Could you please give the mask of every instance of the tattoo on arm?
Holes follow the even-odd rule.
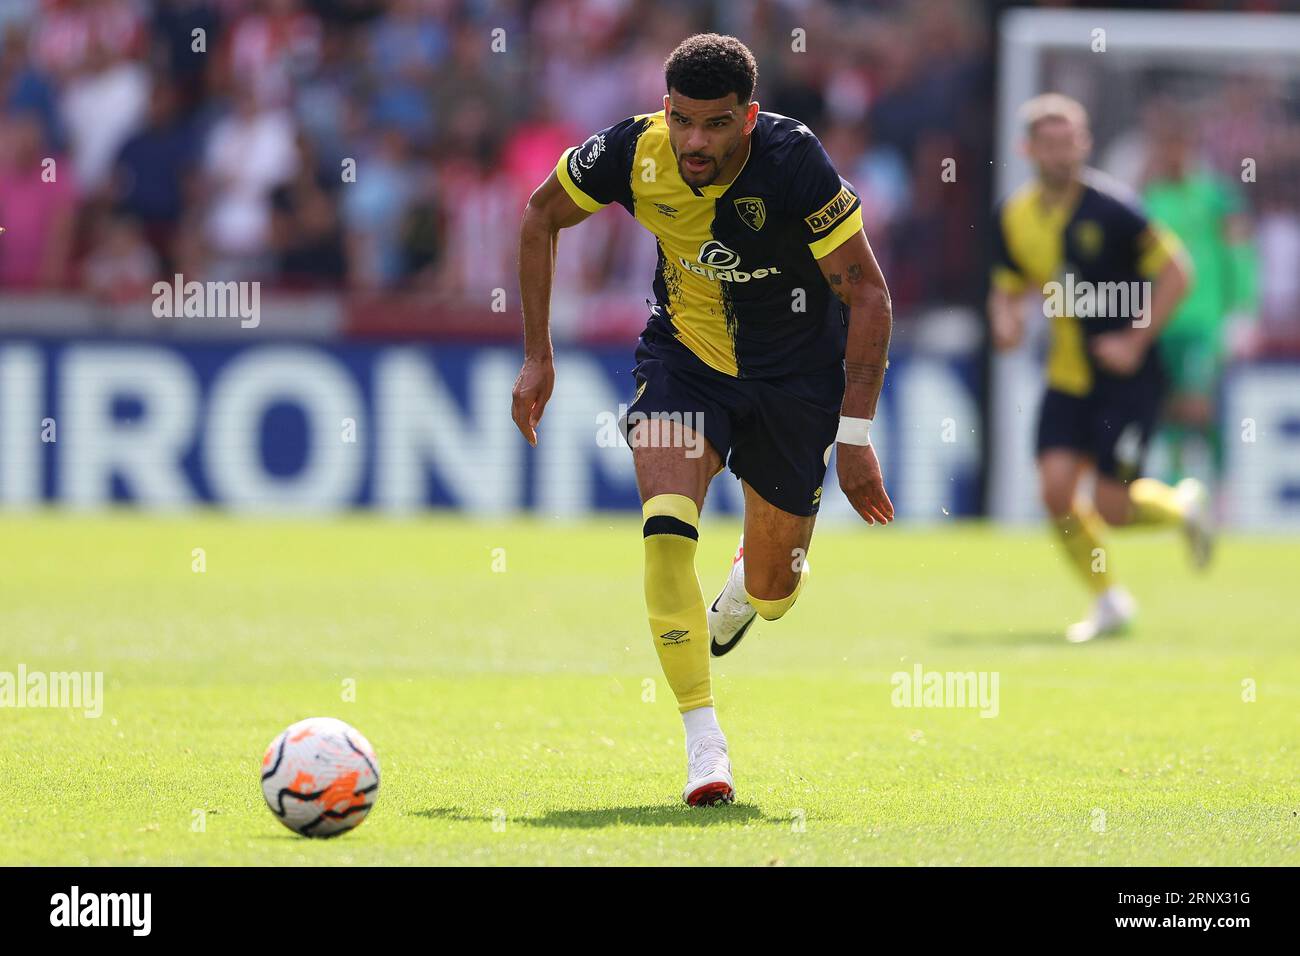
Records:
[[[832,292],[843,304],[848,304],[848,299],[842,287],[842,276],[838,273],[831,273],[826,276]]]
[[[851,361],[846,361],[845,366],[846,380],[849,384],[869,386],[873,386],[880,382],[883,377],[884,365]]]
[[[837,272],[827,274],[827,280],[832,292],[844,304],[850,304],[848,293],[843,287],[845,277]],[[847,269],[847,280],[850,285],[857,286],[863,283],[866,279],[865,273],[861,264],[851,262]]]

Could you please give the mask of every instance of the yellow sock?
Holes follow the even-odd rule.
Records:
[[[1129,494],[1133,507],[1131,523],[1135,525],[1159,525],[1180,524],[1184,519],[1184,505],[1177,492],[1173,487],[1151,478],[1139,478],[1129,484]]]
[[[1065,548],[1067,559],[1078,570],[1093,593],[1099,595],[1108,589],[1111,585],[1107,564],[1107,557],[1101,545],[1101,539],[1104,523],[1097,512],[1091,506],[1076,501],[1075,511],[1055,521],[1054,525]]]
[[[704,600],[695,571],[694,562],[698,536],[698,510],[692,498],[675,494],[663,494],[650,499],[643,504],[643,531],[645,551],[645,594],[651,632],[665,676],[676,697],[681,712],[712,705],[709,665],[709,640]]]
[[[746,591],[746,595],[750,604],[756,609],[760,617],[768,621],[774,621],[780,618],[793,606],[799,595],[811,571],[806,563],[802,566],[800,575],[793,592],[789,595],[783,598],[772,600],[758,599]]]

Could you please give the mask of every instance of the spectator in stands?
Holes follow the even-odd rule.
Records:
[[[463,298],[482,307],[488,307],[496,290],[510,287],[514,283],[516,239],[509,230],[499,228],[499,224],[519,215],[526,197],[511,190],[511,180],[500,164],[500,144],[497,133],[481,110],[467,104],[452,116],[451,129],[454,140],[464,145],[458,154],[440,167],[440,189],[446,205],[447,221],[447,242],[440,282],[443,293]]]
[[[426,163],[422,168],[418,166],[412,180],[411,196],[403,222],[401,243],[403,276],[404,282],[414,288],[434,288],[443,252],[443,216],[437,188],[437,177]]]
[[[356,143],[350,133],[366,126],[368,119],[365,115],[366,105],[357,95],[363,86],[366,67],[358,53],[360,46],[351,32],[335,28],[327,28],[323,36],[321,55],[317,64],[295,87],[294,110],[299,124],[319,149],[321,162],[339,172],[343,160],[349,156],[356,159],[351,147]]]
[[[406,211],[414,188],[416,171],[410,155],[408,138],[402,128],[392,127],[361,137],[374,145],[357,156],[356,182],[344,183],[342,189],[343,214],[348,230],[348,275],[354,287],[367,288],[393,286],[401,280],[406,271],[402,245]]]
[[[34,22],[32,45],[38,67],[49,72],[61,81],[73,79],[82,74],[102,68],[104,63],[114,63],[138,57],[143,49],[147,27],[141,16],[141,7],[130,0],[48,0]]]
[[[138,300],[144,301],[161,272],[159,258],[147,240],[138,221],[125,213],[110,213],[101,217],[96,225],[92,248],[83,267],[83,285],[87,292],[103,302],[114,304]]]
[[[57,92],[50,75],[38,68],[28,55],[29,35],[26,25],[16,22],[10,24],[0,35],[0,109],[14,113],[33,113],[42,120],[44,139],[61,152],[64,145],[59,117]]]
[[[168,77],[177,101],[178,112],[187,117],[202,105],[206,89],[206,77],[220,37],[220,20],[216,0],[158,0],[152,21],[154,58],[158,66]]]
[[[342,231],[333,194],[340,185],[340,177],[318,164],[314,143],[300,135],[297,144],[299,162],[297,171],[291,180],[275,189],[272,194],[273,236],[277,259],[276,272],[281,285],[300,288],[339,286],[347,270]]]
[[[298,0],[254,0],[250,10],[237,18],[229,28],[223,61],[226,72],[224,86],[245,85],[255,91],[260,100],[270,106],[283,106],[289,102],[295,82],[312,71],[320,55],[322,29],[319,19]]]
[[[112,197],[117,207],[135,219],[146,240],[165,269],[171,269],[171,249],[176,231],[184,215],[188,190],[193,188],[192,180],[199,157],[200,142],[194,124],[178,116],[176,88],[165,75],[153,83],[147,126],[128,140],[118,155],[113,174]]]
[[[52,155],[45,140],[43,122],[35,113],[22,113],[0,118],[0,224],[5,226],[6,234],[0,237],[0,288],[58,288],[70,285],[77,198],[74,169],[65,157]]]
[[[372,117],[376,125],[398,127],[414,142],[425,143],[431,138],[435,116],[429,108],[428,93],[450,46],[446,23],[422,0],[394,0],[388,16],[375,20],[368,28],[367,51],[373,72]]]
[[[103,42],[97,34],[91,34],[87,49],[65,76],[60,102],[62,124],[67,133],[71,155],[79,181],[89,195],[96,195],[106,184],[121,146],[145,121],[148,109],[150,80],[147,69],[134,53],[135,44]]]
[[[233,110],[214,125],[206,143],[203,162],[204,240],[212,256],[211,267],[217,278],[245,278],[266,273],[270,265],[271,215],[271,192],[294,176],[299,163],[292,117],[284,110],[264,103],[252,85],[240,86]]]

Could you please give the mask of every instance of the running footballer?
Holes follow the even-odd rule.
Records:
[[[532,444],[555,381],[548,311],[559,232],[614,202],[622,206],[658,239],[654,304],[636,351],[636,393],[625,422],[643,508],[646,604],[651,635],[684,721],[688,767],[683,799],[691,806],[733,801],[735,792],[727,744],[714,712],[709,658],[733,651],[757,616],[773,622],[791,610],[809,574],[806,556],[833,447],[841,489],[866,522],[887,524],[894,515],[869,434],[886,368],[892,321],[889,293],[862,228],[860,202],[852,186],[840,178],[816,136],[798,120],[762,111],[753,98],[758,72],[752,53],[734,37],[702,34],[687,38],[666,61],[663,109],[625,119],[568,150],[529,201],[521,226],[519,271],[525,327],[525,360],[513,392],[513,421]],[[726,584],[707,606],[693,567],[700,512],[711,480],[726,466],[742,481],[745,501],[744,531]],[[684,422],[699,424],[703,435],[687,434]]]
[[[1152,223],[1134,198],[1108,178],[1084,165],[1091,146],[1087,113],[1078,101],[1049,92],[1022,106],[1026,151],[1036,175],[999,206],[993,231],[993,269],[988,307],[995,347],[1005,350],[1018,347],[1024,331],[1026,297],[1055,287],[1095,292],[1090,306],[1086,294],[1052,312],[1045,389],[1039,410],[1036,452],[1042,499],[1067,558],[1094,597],[1089,615],[1065,629],[1066,640],[1077,643],[1124,632],[1136,616],[1137,605],[1106,560],[1102,544],[1105,526],[1178,527],[1184,532],[1196,567],[1208,565],[1213,539],[1205,487],[1192,478],[1172,487],[1143,474],[1144,457],[1159,414],[1167,378],[1156,341],[1188,289],[1190,278],[1186,254],[1176,236]],[[1112,312],[1102,290],[1137,291]]]

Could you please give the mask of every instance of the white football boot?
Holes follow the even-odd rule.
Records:
[[[1192,563],[1197,570],[1203,570],[1208,566],[1213,552],[1215,531],[1208,490],[1202,482],[1194,478],[1185,478],[1177,483],[1174,489],[1185,505],[1183,533],[1187,542]]]
[[[1137,604],[1128,591],[1114,585],[1097,598],[1087,619],[1070,625],[1066,631],[1066,640],[1071,643],[1082,643],[1101,637],[1118,635],[1125,631],[1136,616]]]
[[[711,806],[721,803],[732,803],[735,798],[735,791],[725,736],[712,733],[703,735],[687,746],[688,757],[687,782],[683,792],[683,799],[689,806]]]
[[[749,603],[744,584],[743,535],[733,559],[731,571],[723,588],[707,612],[708,628],[711,640],[710,649],[712,656],[721,657],[736,647],[756,618],[758,611]]]

